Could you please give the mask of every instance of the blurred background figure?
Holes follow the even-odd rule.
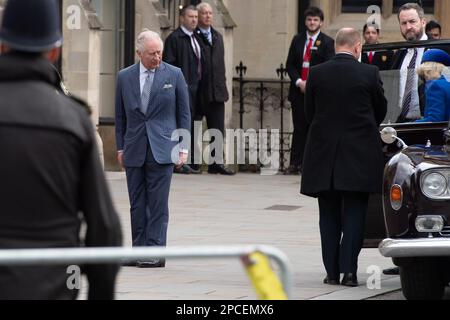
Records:
[[[386,51],[380,52],[370,51],[362,54],[361,57],[361,62],[368,64],[374,65],[378,67],[380,71],[383,70],[389,70],[392,63],[392,58],[394,54],[393,51]],[[363,28],[363,34],[365,42],[365,45],[374,45],[379,43],[380,30],[377,24],[365,24]]]
[[[442,29],[440,24],[433,20],[430,20],[426,25],[425,31],[429,39],[439,40],[442,36],[441,31],[442,33]]]

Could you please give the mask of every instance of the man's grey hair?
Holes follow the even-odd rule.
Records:
[[[144,52],[145,44],[148,41],[155,40],[161,42],[161,46],[162,50],[164,47],[164,43],[159,34],[155,32],[148,29],[144,29],[138,36],[136,42],[136,50],[142,53]]]
[[[361,42],[361,34],[356,30],[352,28],[343,28],[338,31],[338,32],[336,36],[335,43],[336,48],[343,47],[347,47],[352,48],[356,46],[357,44]]]
[[[420,18],[423,19],[425,15],[424,9],[418,4],[416,3],[406,3],[399,8],[398,15],[398,19],[400,19],[400,13],[403,11],[411,10],[412,9],[416,10]]]
[[[204,9],[208,9],[207,8],[212,10],[213,9],[211,5],[209,3],[205,2],[202,2],[197,5],[197,10],[199,11],[203,11]]]

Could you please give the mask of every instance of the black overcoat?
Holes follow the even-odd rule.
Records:
[[[204,59],[204,71],[202,83],[203,101],[207,103],[216,102],[225,102],[229,100],[229,95],[226,84],[226,70],[224,56],[225,54],[223,37],[218,31],[211,27],[212,43],[211,45],[209,42],[199,29],[196,30],[197,35],[202,39],[201,43],[203,47]]]
[[[311,69],[305,95],[305,111],[307,119],[310,125],[303,163],[303,170],[301,186],[301,193],[312,196],[317,196],[320,192],[330,190],[365,192],[377,192],[381,187],[383,172],[383,158],[381,141],[379,133],[379,125],[384,119],[387,109],[387,103],[377,67],[360,63],[350,55],[344,54],[338,54],[329,61]]]

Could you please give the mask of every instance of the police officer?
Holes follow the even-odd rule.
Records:
[[[105,247],[121,245],[122,241],[119,220],[109,195],[98,153],[93,127],[86,109],[77,102],[64,94],[59,86],[59,77],[52,63],[58,60],[62,39],[60,31],[58,6],[56,0],[8,0],[5,10],[0,31],[1,50],[0,63],[0,201],[2,208],[0,219],[0,248],[43,248],[91,246]],[[76,299],[78,291],[68,284],[68,266],[0,266],[0,299]],[[114,286],[118,265],[92,265],[80,268],[88,275],[90,299],[111,299],[114,295]],[[86,231],[80,236],[81,221],[86,222]]]

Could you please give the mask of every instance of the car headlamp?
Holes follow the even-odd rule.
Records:
[[[450,193],[448,189],[447,176],[440,172],[430,172],[426,173],[422,176],[421,183],[421,187],[423,194],[429,198],[433,199],[437,199],[450,198]]]

